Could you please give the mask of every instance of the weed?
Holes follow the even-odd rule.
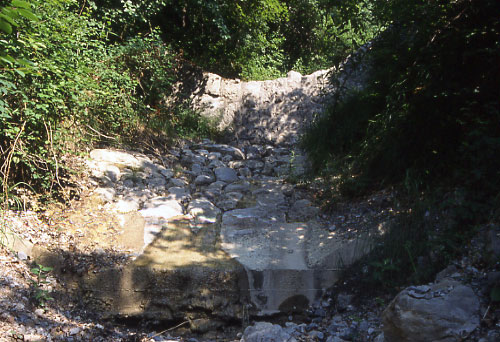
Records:
[[[376,302],[377,306],[381,307],[385,307],[386,303],[384,299],[380,297],[376,297],[375,300],[375,304]]]
[[[31,272],[36,278],[31,280],[31,287],[32,299],[36,306],[40,307],[44,307],[48,301],[52,301],[53,299],[50,295],[50,291],[43,287],[51,282],[47,281],[48,274],[54,269],[51,267],[44,266],[35,263],[35,267],[31,268]]]

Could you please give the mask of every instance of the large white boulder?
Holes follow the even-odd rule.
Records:
[[[477,328],[480,322],[479,307],[479,300],[471,288],[453,280],[446,279],[436,284],[419,286],[411,286],[400,292],[384,311],[382,317],[384,325],[384,331],[386,342],[456,342],[461,341]]]

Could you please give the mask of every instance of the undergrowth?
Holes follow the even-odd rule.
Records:
[[[172,104],[168,101],[175,79],[178,60],[171,47],[163,42],[158,31],[154,29],[132,36],[124,40],[117,39],[111,30],[111,22],[104,17],[99,20],[94,17],[92,7],[84,6],[77,0],[14,2],[26,4],[36,16],[29,24],[26,18],[19,16],[17,25],[12,32],[0,32],[0,58],[0,67],[4,68],[0,76],[0,161],[3,191],[2,203],[13,200],[12,192],[6,191],[14,184],[28,192],[45,193],[47,198],[64,189],[66,176],[70,172],[61,161],[61,157],[84,151],[96,144],[118,145],[130,141],[147,130],[171,140],[181,137],[215,136],[216,132],[213,123],[182,104]]]
[[[311,157],[315,171],[331,181],[331,187],[345,197],[362,196],[376,190],[391,187],[397,189],[400,201],[405,203],[407,211],[399,215],[374,251],[369,267],[372,281],[380,285],[394,285],[406,281],[422,282],[427,280],[454,256],[461,252],[477,225],[489,221],[499,206],[500,180],[500,129],[500,90],[498,83],[500,68],[497,59],[500,52],[500,25],[495,14],[500,11],[500,4],[494,0],[477,2],[460,1],[451,3],[426,1],[402,5],[395,2],[381,4],[379,16],[388,20],[388,29],[373,41],[361,64],[366,72],[362,87],[344,90],[323,115],[319,116],[302,139],[303,146]],[[440,217],[439,222],[432,221],[429,217]]]

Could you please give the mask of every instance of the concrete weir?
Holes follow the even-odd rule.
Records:
[[[110,316],[135,317],[157,320],[172,321],[189,318],[194,321],[210,318],[212,322],[217,321],[242,320],[246,314],[246,304],[248,300],[248,283],[244,268],[219,248],[219,228],[217,224],[206,225],[198,231],[193,231],[187,221],[175,221],[166,224],[153,241],[135,260],[120,268],[107,268],[96,274],[90,273],[81,279],[80,286],[88,296],[84,299],[98,310]]]
[[[87,307],[108,317],[132,317],[163,321],[189,321],[193,331],[201,332],[232,322],[245,322],[251,315],[268,315],[301,311],[318,302],[326,289],[332,286],[338,278],[340,269],[356,260],[370,249],[370,228],[352,233],[349,226],[361,214],[349,213],[349,221],[339,221],[340,229],[331,223],[334,218],[325,219],[313,202],[309,192],[285,181],[283,176],[303,172],[306,165],[305,158],[287,148],[248,146],[244,149],[206,141],[200,144],[175,150],[162,157],[162,164],[151,156],[123,151],[93,150],[88,164],[98,186],[93,195],[99,199],[82,206],[81,212],[67,219],[75,224],[70,234],[79,237],[80,252],[71,251],[54,263],[46,258],[38,263],[66,270],[65,277],[69,285],[79,290]],[[99,223],[87,225],[95,220],[96,213],[104,217]]]
[[[251,301],[257,310],[257,315],[266,315],[291,312],[300,312],[319,301],[327,288],[333,285],[337,280],[342,266],[351,263],[369,250],[369,239],[361,237],[355,240],[347,241],[335,237],[335,234],[327,234],[317,223],[289,223],[280,220],[280,211],[270,212],[260,206],[254,208],[237,210],[225,214],[222,222],[222,246],[229,255],[243,265],[247,273]],[[249,229],[249,222],[256,218],[250,214],[259,213],[260,223]]]
[[[175,321],[188,318],[193,322],[203,320],[213,322],[244,321],[250,314],[263,316],[281,313],[301,312],[321,299],[325,289],[333,285],[338,278],[340,267],[353,261],[369,249],[368,239],[359,238],[348,241],[337,238],[316,223],[285,222],[285,212],[273,206],[261,207],[257,206],[225,212],[220,223],[196,225],[187,220],[175,220],[166,224],[157,231],[151,243],[145,247],[136,259],[120,267],[111,267],[88,273],[79,279],[79,286],[85,295],[84,300],[94,309],[110,317],[134,317],[156,320]],[[127,240],[126,232],[122,239]]]

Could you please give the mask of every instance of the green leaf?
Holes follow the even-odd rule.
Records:
[[[30,11],[25,9],[19,9],[18,12],[20,15],[26,18],[34,21],[38,21],[40,19],[37,16]]]
[[[26,76],[24,75],[26,74],[19,69],[14,69],[14,71],[20,75],[22,77]]]
[[[11,34],[12,32],[12,26],[8,23],[0,18],[0,30],[8,34]]]
[[[3,8],[0,14],[0,17],[14,26],[18,26],[14,19],[17,19],[19,16],[19,14],[14,10],[6,8]]]
[[[11,5],[11,6],[20,8],[25,9],[31,9],[31,4],[25,1],[19,0],[12,0]]]
[[[0,61],[2,61],[10,65],[12,65],[15,60],[10,56],[6,55],[4,56],[0,56]]]
[[[20,58],[16,60],[18,64],[19,64],[28,68],[30,68],[34,66],[34,63],[28,60]]]

